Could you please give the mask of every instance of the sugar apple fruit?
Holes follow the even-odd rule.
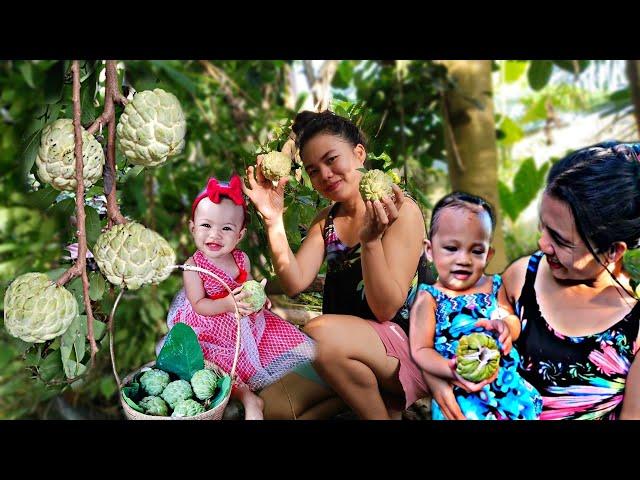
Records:
[[[359,185],[359,189],[362,197],[365,201],[370,200],[380,200],[384,197],[389,197],[393,195],[392,184],[393,184],[392,179],[381,170],[374,169],[366,172],[362,177]]]
[[[78,314],[78,305],[74,295],[62,286],[58,286],[43,273],[31,272],[19,276],[9,285],[4,297],[4,320],[7,331],[13,336],[27,342],[41,343],[63,334]]]
[[[211,397],[212,397],[215,391],[217,383],[217,376],[210,369],[203,369],[194,373],[191,379],[191,384],[196,397],[201,400],[206,400]]]
[[[166,402],[161,398],[157,396],[148,396],[139,401],[139,405],[144,409],[144,413],[155,416],[168,416],[168,406]]]
[[[199,403],[195,400],[192,399],[182,400],[177,403],[171,417],[189,417],[197,415],[204,412],[205,410],[204,406]]]
[[[185,143],[186,122],[184,114],[179,102],[173,94],[157,88],[157,89],[139,92],[134,97],[126,106],[119,120],[117,127],[118,140],[120,148],[129,161],[133,164],[147,166],[156,166],[165,162],[168,157],[178,154],[183,150]]]
[[[291,158],[289,155],[276,151],[272,151],[263,156],[260,167],[265,178],[274,182],[278,182],[281,178],[290,174],[292,163]]]
[[[193,392],[190,383],[185,380],[180,379],[169,383],[165,388],[161,394],[161,396],[169,405],[173,409],[180,400],[186,400],[192,398]]]
[[[262,285],[258,282],[254,280],[248,280],[243,284],[242,291],[250,293],[248,294],[250,295],[241,301],[250,305],[253,312],[256,312],[262,309],[266,301],[266,294]]]
[[[500,354],[499,348],[495,340],[489,335],[482,333],[471,333],[460,338],[456,352],[457,365],[456,369],[457,373],[467,380],[476,383],[480,382],[494,375],[499,366]]]
[[[44,127],[41,137],[40,146],[35,160],[38,170],[38,176],[43,182],[51,184],[56,190],[75,190],[77,184],[76,180],[74,127],[71,119],[59,119]],[[82,135],[83,181],[85,188],[89,188],[102,177],[105,159],[102,147],[94,137],[81,127]]]
[[[176,256],[174,251],[165,239],[157,233],[136,222],[130,222],[125,224],[119,224],[99,236],[96,242],[93,253],[100,270],[113,285],[122,285],[131,290],[135,290],[148,283],[156,284],[167,278],[172,270],[171,266],[175,264]]]
[[[145,372],[140,378],[140,383],[145,391],[152,396],[160,395],[164,389],[170,382],[170,378],[168,373],[158,369],[153,369]]]

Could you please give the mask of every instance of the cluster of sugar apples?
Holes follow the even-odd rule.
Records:
[[[125,224],[117,225],[99,236],[94,248],[94,256],[102,273],[112,284],[133,290],[147,284],[156,284],[167,278],[172,271],[176,258],[175,252],[165,239],[157,233],[136,222],[130,222]],[[11,335],[27,342],[41,343],[64,334],[79,312],[77,301],[71,292],[64,287],[53,282],[45,273],[30,272],[19,276],[8,287],[4,296],[4,315],[5,327]]]
[[[126,106],[119,119],[117,127],[118,143],[121,150],[130,163],[147,167],[161,165],[170,157],[181,153],[185,144],[186,122],[184,114],[179,102],[173,94],[158,88],[153,90],[138,92]],[[43,128],[36,160],[38,176],[42,181],[51,185],[58,190],[76,190],[74,129],[72,119],[57,119]],[[81,126],[82,137],[83,181],[85,188],[89,188],[102,177],[105,157],[101,144]]]
[[[222,379],[209,369],[202,369],[195,372],[189,382],[183,379],[171,380],[170,374],[162,370],[154,368],[143,373],[140,379],[140,384],[146,395],[138,403],[146,415],[159,416],[184,417],[192,417],[205,412],[216,392],[216,389]]]
[[[186,125],[184,114],[176,96],[161,89],[138,93],[126,106],[117,126],[119,146],[131,164],[154,166],[164,163],[168,157],[179,153],[183,150]],[[165,239],[155,232],[136,222],[131,222],[111,228],[98,238],[93,252],[101,271],[111,283],[133,290],[145,285],[158,283],[167,278],[175,262],[175,253]],[[10,334],[27,342],[41,343],[63,334],[78,314],[78,305],[73,295],[62,286],[56,284],[43,273],[31,272],[17,277],[5,292],[4,303],[5,327]],[[44,127],[35,161],[39,178],[58,190],[76,190],[75,134],[72,120],[63,118],[54,121]],[[103,148],[96,138],[80,126],[82,137],[83,176],[84,187],[89,188],[102,177],[105,160]]]

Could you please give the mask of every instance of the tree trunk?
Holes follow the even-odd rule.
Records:
[[[634,106],[634,112],[638,134],[640,135],[640,61],[636,60],[627,60],[626,68],[626,72],[629,83],[629,87],[631,92],[632,101]]]
[[[447,60],[442,62],[448,68],[449,74],[457,83],[457,88],[445,94],[443,103],[445,126],[445,134],[451,186],[454,191],[458,190],[481,196],[494,207],[497,221],[493,243],[496,252],[487,269],[488,273],[501,273],[507,265],[498,191],[497,165],[498,157],[496,142],[491,76],[491,60]]]

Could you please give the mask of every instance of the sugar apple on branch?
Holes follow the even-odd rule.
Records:
[[[73,123],[71,119],[59,119],[44,127],[41,137],[40,146],[35,160],[38,170],[38,176],[43,182],[51,184],[56,190],[75,190],[77,184],[76,179],[75,140]],[[81,127],[82,133],[83,181],[85,188],[89,188],[102,177],[105,159],[102,147],[94,137]]]
[[[74,295],[62,286],[58,286],[43,273],[31,272],[19,276],[9,285],[4,298],[4,315],[5,327],[10,334],[26,342],[41,343],[63,334],[78,314],[78,305]]]
[[[117,127],[118,142],[121,150],[130,163],[147,167],[160,165],[165,162],[167,158],[181,153],[185,145],[186,121],[183,111],[178,100],[173,94],[158,88],[137,93],[134,97],[126,106],[119,120]]]
[[[123,286],[131,290],[139,289],[142,285],[151,283],[156,284],[167,278],[172,271],[171,266],[175,264],[176,257],[175,252],[165,239],[157,233],[136,222],[117,225],[99,236],[96,242],[93,253],[100,269],[111,284]]]

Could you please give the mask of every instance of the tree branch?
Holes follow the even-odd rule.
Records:
[[[121,96],[117,82],[116,60],[106,60],[106,66],[105,95],[105,111],[108,115],[107,121],[108,125],[107,150],[105,170],[105,193],[107,197],[107,213],[109,220],[108,224],[109,228],[115,224],[128,223],[121,213],[117,203],[116,192],[116,185],[117,181],[115,144],[116,130],[114,101]]]
[[[75,148],[76,208],[76,219],[78,246],[78,256],[75,264],[60,277],[56,283],[61,286],[76,276],[81,275],[83,287],[83,298],[87,317],[88,335],[91,357],[91,367],[95,366],[95,355],[98,351],[94,336],[93,324],[94,320],[89,294],[89,283],[86,268],[86,256],[88,248],[86,238],[86,220],[85,216],[83,167],[81,115],[80,92],[80,69],[78,60],[74,60],[72,64],[73,86],[72,100],[73,104],[73,119]]]

